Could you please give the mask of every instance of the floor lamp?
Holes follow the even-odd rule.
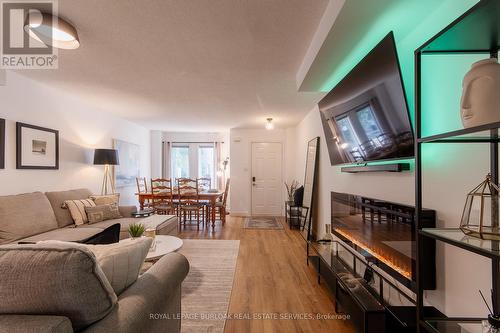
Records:
[[[111,166],[119,165],[119,159],[117,150],[113,149],[95,149],[94,156],[94,165],[104,165],[104,174],[101,193],[102,195],[113,194],[115,193],[115,183],[114,178],[111,171]],[[108,192],[111,191],[111,193]]]

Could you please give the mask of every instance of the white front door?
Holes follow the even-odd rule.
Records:
[[[283,191],[282,184],[282,143],[252,143],[252,216],[262,215],[273,216],[282,216],[282,195]]]

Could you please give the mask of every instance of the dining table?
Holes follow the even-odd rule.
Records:
[[[218,191],[202,191],[197,194],[188,194],[190,193],[182,194],[179,199],[179,194],[175,193],[171,194],[167,192],[165,193],[157,193],[147,192],[135,193],[138,197],[140,208],[142,210],[144,210],[146,200],[147,201],[151,201],[154,199],[168,199],[172,198],[173,201],[196,199],[197,198],[201,201],[205,201],[209,202],[211,208],[210,221],[213,229],[215,226],[216,212],[215,208],[217,200],[223,196],[224,192]]]

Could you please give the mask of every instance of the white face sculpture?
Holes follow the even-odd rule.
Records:
[[[496,59],[485,59],[477,62],[473,64],[471,69],[465,76],[463,80],[463,89],[461,103],[461,112],[462,122],[465,128],[467,128],[500,121],[500,66]]]

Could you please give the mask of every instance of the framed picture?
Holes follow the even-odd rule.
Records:
[[[115,173],[115,187],[120,188],[134,186],[136,185],[136,178],[140,176],[140,147],[139,145],[120,140],[115,139],[113,142],[114,147],[118,152],[120,164],[114,167]]]
[[[39,169],[54,170],[59,169],[59,131],[17,122],[16,125],[16,159],[17,169]]]
[[[0,169],[4,169],[5,167],[5,143],[5,119],[0,119]]]

